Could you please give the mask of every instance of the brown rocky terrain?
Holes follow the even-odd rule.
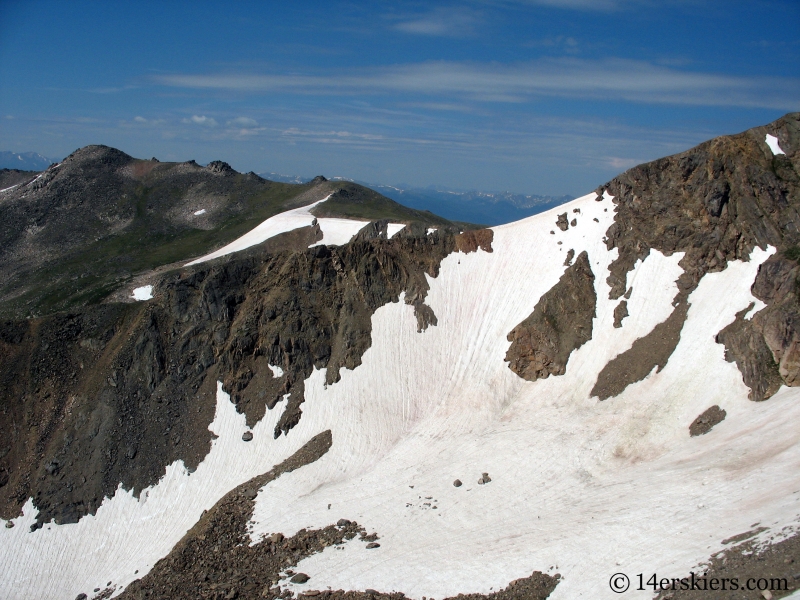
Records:
[[[611,299],[618,298],[625,294],[627,273],[654,248],[663,253],[686,252],[680,263],[685,271],[678,281],[675,312],[665,323],[670,331],[653,333],[663,341],[653,340],[629,358],[642,366],[625,379],[628,385],[647,374],[646,366],[662,365],[671,353],[672,339],[679,335],[686,308],[681,306],[706,273],[723,270],[729,260],[747,260],[753,248],[772,246],[778,250],[761,268],[751,292],[769,306],[747,321],[740,319],[720,333],[719,341],[726,346],[727,356],[738,365],[755,401],[765,399],[777,390],[778,384],[797,385],[799,369],[800,311],[797,294],[797,263],[800,253],[800,113],[791,113],[767,126],[754,128],[738,135],[716,138],[685,152],[632,168],[599,189],[614,196],[615,221],[607,233],[607,247],[619,249],[619,256],[610,267]],[[786,155],[773,155],[764,140],[767,133],[776,136]],[[605,389],[609,374],[601,373],[596,390]]]

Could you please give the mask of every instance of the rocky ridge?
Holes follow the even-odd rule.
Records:
[[[338,382],[340,368],[355,369],[371,342],[371,314],[386,302],[404,301],[415,308],[420,332],[437,321],[424,299],[428,289],[427,276],[436,277],[441,259],[462,246],[474,251],[481,245],[490,249],[491,236],[442,230],[427,236],[425,224],[413,223],[388,240],[386,221],[370,224],[349,244],[339,247],[317,246],[306,250],[312,231],[284,233],[285,241],[300,236],[302,248],[271,250],[267,246],[165,275],[153,301],[133,304],[102,304],[38,319],[6,322],[0,329],[1,426],[0,467],[4,482],[0,489],[0,509],[5,517],[15,516],[29,496],[39,511],[38,522],[71,523],[94,511],[120,484],[136,493],[159,480],[166,466],[179,459],[193,470],[210,449],[211,435],[207,428],[214,415],[218,380],[251,426],[267,411],[283,404],[274,436],[287,435],[301,417],[305,381],[314,369],[327,369],[327,383]],[[275,377],[271,366],[281,367],[282,375]]]

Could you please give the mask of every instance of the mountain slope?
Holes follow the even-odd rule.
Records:
[[[152,301],[125,305],[109,304],[4,326],[0,353],[5,393],[4,439],[19,439],[2,456],[4,528],[0,529],[4,596],[73,597],[81,593],[131,598],[282,597],[307,591],[335,598],[480,595],[499,598],[613,598],[613,574],[626,573],[632,584],[625,597],[650,598],[659,590],[637,588],[637,574],[682,578],[723,555],[751,576],[784,578],[782,596],[794,589],[800,490],[800,398],[791,358],[797,331],[795,211],[799,205],[800,113],[761,128],[709,142],[682,154],[632,169],[584,198],[516,223],[466,233],[411,224],[390,237],[386,220],[367,225],[347,245],[305,247],[326,224],[307,225],[296,248],[266,245],[173,271],[154,284]]]
[[[240,174],[218,160],[203,168],[192,161],[185,163],[163,163],[133,158],[117,150],[102,146],[87,146],[43,172],[26,178],[0,195],[0,314],[7,318],[45,314],[100,301],[138,274],[203,254],[228,243],[277,213],[322,199],[329,194],[346,194],[355,201],[369,196],[371,202],[383,202],[366,218],[388,218],[409,222],[415,219],[434,226],[452,225],[442,218],[407,209],[358,185],[329,182],[320,177],[302,186],[265,181],[253,173]],[[349,206],[346,201],[338,203],[341,210]]]

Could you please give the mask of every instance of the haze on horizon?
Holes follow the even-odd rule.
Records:
[[[800,107],[800,5],[794,0],[759,2],[708,0],[490,0],[453,3],[388,2],[216,3],[110,2],[0,1],[0,150],[31,151],[59,158],[86,144],[109,144],[137,157],[206,162],[221,158],[240,171],[337,176],[373,182],[546,194],[584,194],[630,166],[683,150],[712,137],[764,124]]]

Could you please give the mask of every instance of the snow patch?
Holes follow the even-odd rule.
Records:
[[[184,266],[189,266],[201,263],[246,249],[261,243],[279,234],[310,226],[316,222],[322,231],[323,239],[309,246],[324,245],[341,245],[350,241],[355,234],[362,229],[367,222],[348,219],[330,218],[318,218],[311,214],[312,209],[328,199],[330,195],[325,198],[309,205],[274,215],[241,237],[220,249],[188,263]]]
[[[11,190],[19,186],[21,184],[16,184],[14,185],[4,189],[0,190],[0,193],[3,193]]]
[[[399,224],[389,223],[387,230],[387,238],[391,238],[395,235],[401,230],[405,227],[405,224]]]
[[[779,143],[777,137],[766,133],[765,141],[768,146],[774,155],[785,155],[785,152],[780,148]]]
[[[193,213],[196,216],[198,216],[206,213],[206,209],[201,209]]]
[[[310,245],[309,247],[321,245],[342,245],[347,243],[368,223],[365,221],[357,221],[348,219],[332,218],[319,218],[317,221],[323,233],[323,239]]]
[[[282,368],[278,366],[275,366],[270,364],[268,365],[273,374],[274,379],[275,378],[279,378],[283,376],[284,372]]]
[[[135,288],[132,293],[132,298],[138,301],[143,301],[147,300],[152,299],[153,285],[147,285],[141,287]]]
[[[426,235],[429,235],[438,230],[436,229],[438,228],[428,228],[426,231]]]

